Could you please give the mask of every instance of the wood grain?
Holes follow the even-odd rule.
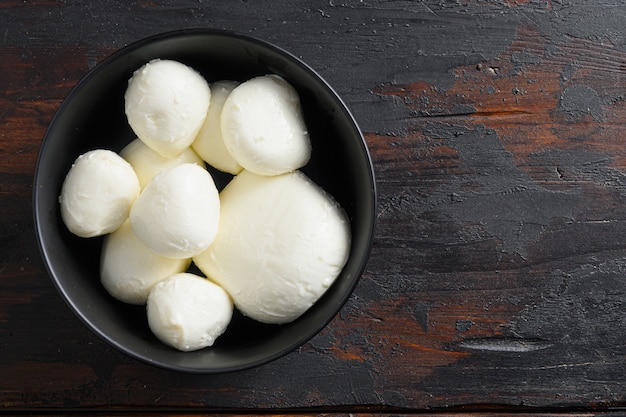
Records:
[[[3,2],[0,7],[0,299],[0,412],[52,412],[98,410],[104,413],[236,411],[254,413],[462,413],[619,413],[626,404],[626,205],[626,124],[626,39],[623,28],[626,7],[617,1],[475,1],[367,2],[352,0],[299,2],[265,1]],[[48,277],[36,246],[31,210],[32,176],[41,140],[56,109],[81,77],[114,50],[151,34],[186,27],[221,27],[269,40],[303,58],[340,93],[360,123],[374,162],[379,193],[378,224],[370,261],[356,290],[338,316],[314,339],[288,356],[253,370],[217,376],[181,375],[137,363],[100,341],[69,312]]]

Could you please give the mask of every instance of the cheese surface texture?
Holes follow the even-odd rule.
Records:
[[[221,117],[221,130],[225,146],[236,161],[245,169],[260,175],[277,175],[301,168],[309,161],[311,153],[311,144],[303,116],[300,100],[295,88],[278,75],[267,75],[250,79],[237,86],[228,96],[223,107]]]
[[[203,251],[213,242],[218,229],[220,214],[220,201],[218,192],[212,177],[206,169],[195,164],[185,163],[163,171],[156,175],[141,193],[132,206],[130,212],[130,223],[134,233],[144,244],[157,253],[164,256],[179,259],[189,258]]]
[[[155,336],[164,343],[182,351],[192,351],[212,346],[217,338],[223,334],[231,320],[233,312],[233,304],[229,296],[222,288],[203,277],[189,273],[179,273],[172,276],[154,285],[148,298],[147,305],[147,315],[149,327]]]
[[[128,220],[120,228],[105,237],[101,251],[100,266],[100,281],[109,294],[120,301],[127,303],[140,305],[146,303],[150,291],[153,285],[172,275],[186,271],[190,264],[191,259],[174,259],[165,257],[154,252],[136,237],[132,231]]]
[[[150,147],[162,155],[169,158],[175,157],[192,143],[205,120],[211,97],[210,88],[206,80],[195,70],[177,61],[157,59],[149,62],[137,70],[129,81],[125,96],[125,111],[128,122],[135,134]]]
[[[194,163],[202,166],[205,162],[190,148],[186,148],[177,156],[173,158],[166,158],[149,147],[145,143],[139,139],[135,139],[126,146],[120,151],[120,155],[131,164],[139,180],[142,190],[150,182],[155,175],[164,170],[185,163]]]
[[[131,206],[139,195],[140,185],[137,177],[130,164],[113,151],[98,149],[81,154],[74,162],[64,180],[59,198],[62,220],[69,230],[76,235],[82,237],[95,237],[109,233],[117,229],[128,217]]]
[[[210,165],[224,172],[235,174],[239,173],[242,169],[241,165],[235,160],[226,147],[223,140],[221,126],[221,116],[224,103],[233,89],[239,85],[237,81],[223,80],[211,84],[211,99],[206,119],[200,131],[192,144],[192,148],[196,151],[199,156]]]
[[[276,176],[261,176],[244,170],[229,183],[221,193],[221,217],[218,235],[212,245],[203,253],[193,258],[194,262],[203,273],[223,287],[231,295],[237,308],[251,318],[266,323],[286,323],[294,320],[310,308],[329,287],[340,273],[348,258],[351,240],[349,220],[341,207],[325,192],[299,171]]]

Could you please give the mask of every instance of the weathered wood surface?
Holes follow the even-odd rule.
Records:
[[[154,410],[339,411],[440,410],[454,412],[525,410],[531,412],[618,411],[626,405],[626,6],[620,1],[495,0],[419,1],[184,1],[82,2],[0,1],[0,410]],[[218,376],[182,375],[150,367],[121,355],[92,334],[69,312],[48,278],[36,247],[31,211],[31,183],[39,144],[56,109],[78,79],[114,50],[150,34],[187,27],[225,28],[269,40],[303,58],[334,86],[350,107],[365,133],[375,166],[379,195],[378,224],[370,262],[355,292],[343,310],[321,334],[292,354],[254,370]]]

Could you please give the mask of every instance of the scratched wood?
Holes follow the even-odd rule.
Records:
[[[353,0],[296,2],[278,1],[158,1],[66,2],[65,1],[0,2],[0,314],[0,412],[74,410],[126,411],[209,410],[348,412],[435,411],[462,412],[593,412],[622,410],[626,402],[626,40],[623,24],[626,8],[620,1],[424,1],[368,2]],[[363,129],[374,163],[379,194],[378,223],[371,259],[356,290],[340,314],[316,338],[280,360],[252,370],[219,376],[182,375],[146,366],[115,351],[84,328],[63,303],[46,274],[36,246],[31,211],[32,174],[42,136],[56,109],[78,79],[105,57],[126,44],[154,33],[186,27],[224,28],[266,39],[296,54],[318,71],[343,97]]]

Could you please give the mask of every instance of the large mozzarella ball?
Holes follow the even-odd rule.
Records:
[[[196,151],[199,156],[210,165],[224,172],[235,174],[239,173],[242,169],[241,165],[236,161],[227,149],[223,140],[221,128],[221,116],[224,103],[230,93],[239,83],[235,81],[225,80],[214,82],[210,85],[211,93],[211,99],[206,119],[200,131],[192,144],[192,148]]]
[[[226,292],[219,286],[202,277],[189,273],[180,273],[172,276],[156,284],[151,290],[147,304],[147,315],[149,327],[158,339],[166,344],[182,351],[192,351],[211,346],[218,337],[223,334],[231,320],[233,311],[232,301]]]
[[[182,164],[158,173],[141,193],[130,210],[130,224],[137,237],[152,250],[164,256],[178,259],[189,258],[205,250],[213,241],[217,232],[220,214],[220,203],[218,191],[212,178],[206,169],[195,164]]]
[[[210,101],[210,89],[206,80],[195,70],[179,62],[171,60],[153,60],[138,69],[129,81],[125,96],[125,111],[129,124],[137,136],[150,147],[162,155],[169,158],[174,157],[191,145],[202,125],[206,116]]]
[[[348,258],[351,239],[349,221],[343,209],[325,192],[299,171],[276,176],[260,176],[245,170],[229,183],[221,194],[221,211],[220,230],[216,239],[207,250],[192,259],[202,272],[226,289],[233,299],[238,309],[251,318],[266,323],[286,323],[294,320],[307,310],[329,288],[341,271]]]
[[[145,304],[152,286],[157,283],[172,275],[186,271],[190,264],[191,259],[173,259],[158,255],[137,238],[130,227],[130,223],[126,221],[120,228],[105,237],[101,252],[100,275],[101,282],[109,294],[120,301],[131,304]]]
[[[227,98],[222,111],[221,122],[223,140],[229,152],[245,169],[260,175],[277,175],[301,168],[309,161],[311,153],[311,144],[303,116],[300,100],[296,90],[287,81],[276,75],[267,75],[248,80],[234,89]]]
[[[131,165],[113,151],[101,149],[97,149],[81,155],[74,162],[64,180],[59,198],[62,220],[71,232],[81,237],[92,237],[104,235],[117,229],[128,217],[130,208],[140,192],[140,187],[138,179]]]
[[[135,139],[120,151],[120,155],[131,164],[137,175],[142,189],[148,184],[157,173],[172,167],[185,163],[194,163],[202,166],[204,163],[200,156],[194,152],[191,148],[186,148],[177,156],[173,158],[166,158],[149,147],[145,143],[139,139]]]

